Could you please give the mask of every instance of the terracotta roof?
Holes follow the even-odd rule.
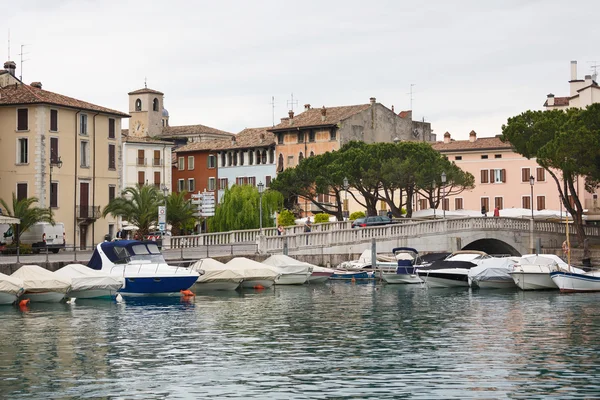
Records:
[[[554,97],[554,105],[552,106],[548,106],[548,101],[546,100],[545,104],[544,102],[544,107],[551,107],[568,106],[570,98],[568,97]]]
[[[147,93],[152,94],[163,95],[165,94],[159,91],[147,88],[142,88],[128,93],[128,95],[141,94],[145,94]]]
[[[268,129],[268,131],[285,130],[294,129],[299,127],[320,126],[329,126],[334,125],[345,119],[350,117],[371,107],[372,106],[369,104],[356,105],[324,108],[313,108],[305,111],[292,118],[293,123],[291,126],[289,120],[287,120],[273,127]],[[326,112],[325,118],[323,121],[322,114],[323,109]]]
[[[473,142],[466,140],[460,140],[452,141],[449,143],[444,143],[443,141],[432,144],[432,147],[436,150],[442,152],[465,151],[472,151],[492,149],[512,149],[512,145],[509,143],[502,142],[499,137],[484,137],[482,138],[478,138]]]
[[[235,135],[235,142],[230,139],[215,139],[207,141],[190,143],[178,148],[173,151],[180,152],[184,152],[206,150],[215,150],[242,149],[271,146],[275,144],[273,134],[269,132],[267,127],[260,128],[247,128]]]
[[[175,153],[187,152],[196,151],[200,151],[204,150],[208,151],[212,150],[215,145],[215,142],[226,142],[231,143],[231,139],[214,139],[200,142],[192,142],[172,150]]]
[[[402,111],[398,114],[401,118],[405,118],[410,114],[413,112],[410,110],[406,110],[408,111]]]
[[[589,88],[596,88],[596,89],[600,88],[596,82],[594,81],[592,81],[592,83],[590,85],[583,87],[582,88],[577,90],[578,93]]]
[[[127,143],[139,143],[167,145],[173,146],[175,145],[171,142],[150,137],[142,137],[126,136],[124,135],[123,141]]]
[[[164,127],[162,132],[162,136],[185,136],[189,135],[210,134],[223,135],[229,137],[233,136],[232,133],[220,130],[210,127],[202,125],[187,125],[185,126],[172,126]]]
[[[125,113],[96,105],[52,92],[30,86],[25,84],[15,84],[6,86],[0,89],[0,106],[5,105],[47,104],[56,105],[70,108],[87,110],[105,113],[127,118],[131,116]]]

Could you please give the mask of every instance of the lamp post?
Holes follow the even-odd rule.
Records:
[[[259,220],[260,218],[259,225],[259,235],[262,235],[262,196],[264,191],[265,185],[261,182],[259,182],[257,186],[259,194]]]
[[[533,203],[534,197],[533,191],[535,180],[535,178],[531,175],[529,179],[531,190],[531,218],[533,221],[534,217],[534,207]]]
[[[162,185],[161,183],[161,189],[163,192],[164,203],[165,211],[165,217],[167,214],[167,197],[168,189],[167,185],[163,183]],[[165,223],[164,230],[163,234],[165,233],[167,229],[166,225],[167,225],[165,221]]]
[[[347,197],[349,185],[348,179],[345,177],[344,176],[343,183],[343,189],[345,190],[344,209],[344,217],[348,218],[349,217],[348,202]]]
[[[443,219],[445,219],[445,191],[446,175],[444,170],[441,175],[442,188],[443,192],[442,204],[443,214]]]
[[[60,156],[59,156],[55,159],[51,156],[50,160],[49,169],[50,192],[50,207],[52,207],[53,189],[52,181],[52,177],[53,167],[55,166],[60,169],[62,167],[63,163]]]

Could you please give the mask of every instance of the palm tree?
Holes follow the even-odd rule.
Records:
[[[15,223],[12,227],[12,232],[19,232],[15,237],[15,242],[19,239],[22,233],[28,230],[30,227],[39,222],[46,222],[54,224],[53,214],[50,208],[31,207],[33,204],[38,202],[37,197],[32,197],[18,200],[14,192],[12,194],[12,210],[4,200],[0,198],[0,203],[10,217],[16,218],[20,219],[19,229],[18,231]]]
[[[166,197],[167,214],[166,218],[168,223],[172,226],[172,233],[176,235],[180,234],[182,230],[185,226],[189,225],[191,221],[195,220],[194,213],[196,210],[194,205],[192,205],[191,201],[185,199],[187,192],[172,193]]]
[[[161,204],[162,196],[158,189],[154,186],[148,185],[137,185],[134,187],[129,187],[123,190],[120,197],[115,198],[103,209],[103,218],[110,214],[116,217],[122,217],[122,218],[138,227],[138,233],[142,237],[148,234],[152,225],[157,225],[158,215],[158,206]]]

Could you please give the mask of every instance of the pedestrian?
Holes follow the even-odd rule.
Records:
[[[387,215],[387,216],[390,220],[393,219],[393,214],[391,210],[389,209],[388,208]]]
[[[562,248],[563,254],[565,258],[565,260],[568,259],[569,252],[570,250],[569,245],[566,239],[562,244]]]
[[[310,233],[312,228],[311,223],[310,217],[308,217],[304,227],[304,232],[306,233]]]
[[[500,215],[500,211],[498,206],[496,206],[494,210],[494,212],[493,216],[495,217],[499,217]]]
[[[277,232],[278,236],[284,235],[285,230],[284,229],[284,228],[280,223],[277,228]]]
[[[482,216],[486,217],[487,215],[487,213],[485,205],[482,205],[482,206],[481,210]]]

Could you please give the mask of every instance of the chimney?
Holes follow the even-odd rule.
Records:
[[[260,135],[260,143],[263,143],[265,139],[265,135],[266,134],[262,133]]]
[[[231,138],[231,144],[234,145],[236,144],[236,138],[237,137],[233,136]]]
[[[370,100],[370,104],[373,105],[376,103],[376,99],[375,97],[371,97]]]
[[[32,87],[39,88],[37,89],[42,89],[42,83],[40,82],[33,82],[29,85]]]
[[[4,69],[7,71],[14,77],[16,72],[16,63],[13,61],[6,61],[4,64]]]
[[[321,110],[321,117],[322,121],[325,121],[326,117],[326,112],[327,114],[326,108],[323,106]]]
[[[294,111],[292,110],[291,109],[288,113],[289,118],[290,120],[294,118]]]
[[[451,141],[451,136],[449,132],[445,132],[444,135],[444,143],[450,143]]]
[[[549,106],[554,106],[554,94],[551,93],[547,95],[547,101],[546,106],[551,107]]]
[[[306,111],[310,110],[311,106],[310,104],[305,104],[304,106],[304,110]]]
[[[280,119],[281,123],[283,123],[289,120],[289,118],[287,117],[283,117]]]
[[[469,142],[475,142],[476,140],[476,133],[473,129],[469,134]]]
[[[394,105],[391,106],[391,110],[394,114],[395,111],[394,110]]]
[[[571,61],[571,81],[573,81],[577,80],[577,61]]]
[[[585,81],[586,85],[588,85],[592,84],[592,76],[590,75],[585,75]]]

